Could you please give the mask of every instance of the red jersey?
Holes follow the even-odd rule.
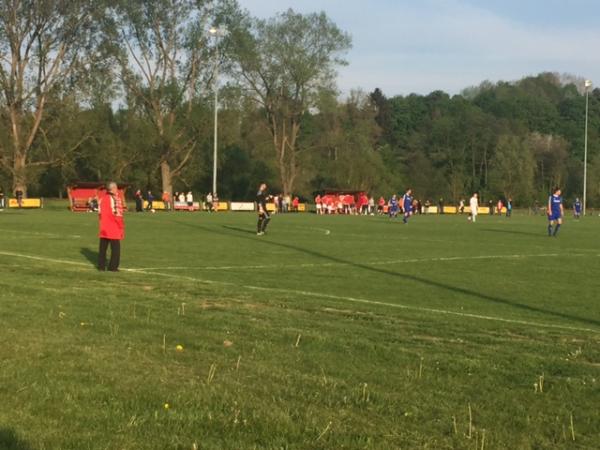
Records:
[[[109,193],[106,193],[100,197],[98,212],[99,210],[99,237],[102,238],[114,240],[122,240],[124,237],[123,204],[123,202],[119,195],[113,195]]]

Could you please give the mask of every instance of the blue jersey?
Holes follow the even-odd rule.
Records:
[[[561,213],[562,197],[557,195],[553,195],[549,198],[549,202],[551,209],[551,215],[560,217]]]
[[[395,210],[399,209],[398,208],[398,202],[397,198],[391,198],[390,201],[390,207]]]
[[[574,207],[576,212],[579,213],[581,212],[582,207],[581,202],[575,202]]]
[[[403,197],[403,209],[405,213],[411,212],[412,210],[412,204],[413,200],[412,196],[405,194]]]

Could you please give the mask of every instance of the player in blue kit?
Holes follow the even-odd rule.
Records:
[[[403,223],[406,224],[408,223],[408,219],[412,214],[412,202],[413,204],[412,190],[409,188],[404,195],[402,199],[403,213],[404,211]]]
[[[396,195],[394,194],[390,200],[389,203],[389,217],[392,218],[396,218],[398,214],[399,210],[399,203]]]
[[[581,215],[582,209],[582,204],[579,198],[576,198],[575,202],[573,205],[573,209],[574,217],[575,219],[579,219]]]
[[[553,190],[553,195],[550,196],[548,202],[548,218],[549,222],[548,229],[548,235],[556,237],[557,234],[562,224],[562,219],[564,215],[564,211],[561,194],[561,189],[557,187]],[[555,225],[554,232],[553,229],[554,224]]]

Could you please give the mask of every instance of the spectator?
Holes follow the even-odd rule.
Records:
[[[285,194],[287,195],[284,195],[283,204],[283,211],[284,213],[288,213],[291,205],[291,197],[289,194]]]
[[[489,210],[489,215],[494,215],[494,205],[492,200],[489,200],[488,204]]]
[[[373,196],[370,196],[368,200],[368,214],[370,215],[374,215],[375,213],[375,201]]]
[[[507,209],[506,213],[506,217],[510,218],[512,215],[513,204],[512,203],[512,198],[509,197],[507,201],[507,206],[506,204]]]
[[[385,208],[386,202],[383,196],[381,196],[378,201],[378,208],[377,210],[378,214],[383,215],[385,211]]]
[[[186,201],[188,208],[188,209],[190,212],[194,211],[193,196],[192,192],[190,191],[189,191],[186,196]]]
[[[4,210],[5,206],[5,197],[4,192],[1,186],[0,188],[0,210]]]
[[[430,213],[429,212],[429,208],[431,207],[431,202],[427,199],[424,204],[424,214]]]
[[[135,198],[136,212],[143,212],[143,199],[142,195],[141,190],[138,189],[135,193]]]
[[[169,193],[170,192],[165,191],[162,195],[162,200],[164,205],[164,209],[168,212],[171,208],[171,197]]]
[[[186,201],[186,198],[184,193],[182,191],[178,196],[178,201],[181,205],[185,205]]]
[[[150,189],[147,193],[147,205],[146,209],[150,211],[153,211],[153,205],[154,197]]]
[[[213,193],[213,210],[214,212],[218,212],[219,210],[219,199],[217,193]]]
[[[98,201],[97,197],[92,197],[88,199],[88,212],[98,212]]]
[[[465,206],[465,200],[463,199],[461,199],[459,203],[459,206],[458,211],[459,209],[459,214],[464,214]]]
[[[110,182],[107,186],[107,190],[100,200],[99,207],[99,235],[100,241],[99,245],[98,270],[102,271],[106,271],[106,257],[109,244],[111,248],[111,257],[108,267],[108,271],[117,272],[120,264],[120,242],[124,237],[123,202],[119,195],[116,183]]]
[[[17,201],[18,207],[18,208],[22,208],[23,202],[24,193],[23,192],[21,189],[16,189],[15,192],[15,196]]]
[[[299,212],[299,198],[296,196],[295,196],[292,201],[292,208],[293,212]]]
[[[438,202],[438,213],[440,214],[444,214],[444,199],[442,198],[440,198]]]
[[[213,208],[213,197],[211,192],[209,192],[206,196],[206,209],[208,212],[212,212]]]
[[[318,193],[317,196],[315,198],[315,203],[316,211],[317,215],[322,215],[323,211],[323,205],[321,196]]]
[[[497,203],[497,213],[498,215],[502,215],[502,211],[504,206],[502,201],[500,198]]]

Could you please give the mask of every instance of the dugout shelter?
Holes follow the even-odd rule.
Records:
[[[89,200],[95,197],[99,197],[106,188],[106,184],[101,182],[76,182],[69,185],[67,189],[69,198],[69,203],[71,211],[76,212],[85,212],[89,210]],[[118,190],[123,202],[124,207],[126,210],[125,192],[129,185],[122,184],[118,184]]]

